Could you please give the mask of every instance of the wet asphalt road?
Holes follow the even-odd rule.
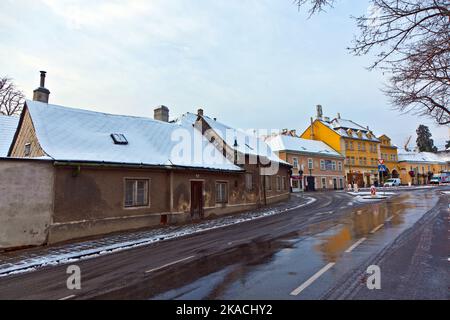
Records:
[[[0,298],[5,299],[199,299],[378,299],[427,298],[448,299],[449,272],[448,205],[450,196],[442,194],[439,189],[401,192],[388,200],[372,204],[358,204],[353,202],[354,197],[342,192],[317,193],[313,194],[317,201],[308,206],[280,214],[219,229],[204,232],[143,247],[115,253],[88,260],[75,262],[81,268],[82,290],[68,290],[66,286],[66,265],[49,267],[33,272],[0,278]],[[366,267],[375,263],[381,267],[381,290],[368,290],[366,286]]]

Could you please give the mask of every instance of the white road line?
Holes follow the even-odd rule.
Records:
[[[329,263],[315,274],[311,277],[305,282],[300,286],[291,292],[290,295],[296,296],[309,286],[323,274],[335,265],[334,261],[333,263]]]
[[[351,252],[359,245],[367,239],[364,237],[362,238],[356,242],[345,251],[346,253],[350,253]]]
[[[384,226],[384,224],[381,224],[375,228],[371,231],[369,232],[372,234],[373,234],[378,231],[378,230]]]
[[[249,238],[245,238],[241,239],[228,242],[228,245],[230,245],[234,243],[242,242],[247,241],[253,239],[253,237],[247,237]],[[276,228],[275,230],[284,228],[287,226],[282,226],[284,227]]]
[[[181,262],[188,260],[194,257],[195,256],[190,256],[185,258],[166,264],[162,266],[145,271],[145,273],[150,273],[167,267],[178,263]]]
[[[70,295],[68,296],[63,298],[57,299],[60,300],[68,300],[75,297],[77,295]]]
[[[334,212],[332,211],[328,211],[324,212],[321,212],[316,214],[316,215],[320,215],[331,214]]]
[[[391,216],[389,217],[384,221],[389,222],[393,219],[393,217],[395,216]]]

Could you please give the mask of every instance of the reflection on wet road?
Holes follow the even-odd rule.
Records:
[[[355,269],[394,241],[396,237],[410,227],[425,213],[434,207],[439,199],[436,192],[406,192],[389,200],[354,209],[350,208],[343,214],[336,216],[331,212],[322,215],[330,218],[313,224],[281,238],[264,242],[254,241],[243,245],[229,252],[224,252],[218,256],[188,265],[184,271],[194,274],[199,270],[210,270],[177,287],[147,298],[156,299],[318,299],[351,270]],[[230,262],[219,266],[221,260]]]

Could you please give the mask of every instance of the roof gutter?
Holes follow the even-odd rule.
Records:
[[[59,160],[54,162],[54,166],[69,166],[67,167],[81,166],[95,168],[119,168],[142,169],[154,169],[177,170],[189,170],[200,171],[217,172],[221,172],[240,173],[245,171],[244,169],[236,170],[223,169],[219,169],[200,167],[185,166],[171,165],[157,165],[139,164],[119,163],[87,161],[63,161]]]

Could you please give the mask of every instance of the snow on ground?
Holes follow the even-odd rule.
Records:
[[[346,192],[349,194],[355,196],[364,196],[371,195],[371,193],[369,192]],[[397,194],[393,192],[391,192],[377,191],[376,195],[392,195],[390,196]]]
[[[302,202],[286,207],[276,207],[269,210],[261,211],[254,211],[232,216],[228,216],[212,220],[204,221],[199,223],[182,226],[170,226],[163,228],[145,231],[129,233],[106,237],[98,240],[87,241],[49,249],[42,253],[32,254],[4,259],[0,260],[0,277],[3,277],[15,274],[34,271],[43,267],[76,262],[77,261],[89,259],[103,255],[148,245],[160,241],[171,239],[228,226],[294,210],[309,205],[317,200],[311,197],[304,197],[298,200]]]

